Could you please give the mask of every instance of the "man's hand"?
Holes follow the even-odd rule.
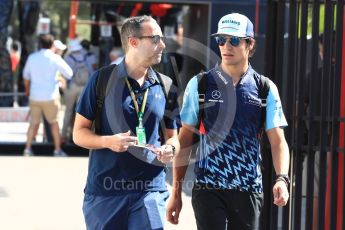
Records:
[[[119,152],[123,152],[127,151],[128,147],[131,146],[135,145],[137,141],[137,137],[133,136],[130,136],[130,131],[125,132],[127,133],[119,133],[111,136],[107,136],[105,139],[104,147],[107,148],[111,149],[112,151]]]
[[[171,162],[175,154],[173,149],[172,145],[169,144],[161,146],[160,150],[155,152],[157,155],[157,160],[158,160],[164,164]]]
[[[276,182],[273,188],[274,204],[278,206],[284,206],[287,204],[289,197],[289,193],[287,187],[287,185],[282,181],[276,181]]]
[[[182,208],[182,205],[181,192],[180,195],[172,195],[169,200],[167,205],[166,214],[166,220],[173,224],[178,224],[179,215]]]

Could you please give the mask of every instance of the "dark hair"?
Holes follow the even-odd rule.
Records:
[[[123,26],[122,24],[121,33],[121,39],[123,50],[124,50],[126,54],[128,50],[128,38],[132,36],[133,37],[137,37],[141,36],[141,26],[144,22],[155,21],[157,21],[150,16],[145,15],[141,16],[131,17],[125,20]]]
[[[17,42],[13,42],[11,46],[12,50],[17,51],[19,50],[19,47]]]
[[[85,50],[89,51],[90,47],[90,42],[88,40],[84,39],[80,42],[81,45]]]
[[[250,38],[245,40],[248,46],[253,42],[254,42],[254,43],[253,50],[252,48],[249,52],[249,57],[251,57],[255,54],[256,48],[256,43],[254,38]]]
[[[52,47],[54,40],[54,39],[53,35],[48,34],[44,34],[39,36],[39,40],[40,48],[46,49],[50,49]]]

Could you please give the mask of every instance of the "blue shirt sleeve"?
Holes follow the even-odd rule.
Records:
[[[198,120],[199,103],[198,102],[198,81],[196,76],[191,79],[187,85],[184,95],[182,108],[181,111],[181,122],[191,126],[195,126],[197,124]]]
[[[280,127],[284,127],[288,125],[285,116],[283,112],[281,101],[280,99],[278,90],[275,84],[271,81],[269,81],[270,85],[269,94],[268,93],[266,104],[267,102],[266,113],[266,125],[265,130],[267,131],[273,128]]]
[[[95,116],[96,106],[96,87],[98,76],[99,71],[97,71],[92,74],[79,99],[76,108],[76,112],[83,116],[84,117],[89,120],[94,120]]]

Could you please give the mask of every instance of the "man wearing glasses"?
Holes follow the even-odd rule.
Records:
[[[90,150],[89,167],[84,199],[83,208],[87,229],[91,230],[110,229],[128,230],[143,229],[163,229],[165,217],[165,204],[168,194],[165,184],[165,164],[171,161],[179,147],[179,142],[177,136],[179,113],[176,94],[172,96],[173,105],[167,117],[166,106],[166,100],[160,80],[168,78],[154,71],[151,66],[160,62],[165,43],[160,27],[152,17],[146,16],[128,18],[124,23],[121,30],[121,42],[126,55],[119,65],[108,66],[95,72],[91,77],[82,94],[76,109],[77,114],[74,127],[73,138],[75,143]],[[109,73],[103,105],[99,108],[98,86],[109,68],[113,68]],[[161,145],[159,131],[162,121],[165,127],[165,144]],[[95,122],[95,132],[91,131],[93,122]],[[99,127],[97,127],[99,117],[101,118]],[[100,109],[100,115],[96,111]]]
[[[271,145],[273,161],[277,177],[273,187],[274,203],[279,206],[286,205],[289,195],[288,191],[289,181],[288,175],[289,167],[289,151],[282,127],[287,125],[282,109],[277,87],[269,79],[265,80],[269,86],[265,108],[259,94],[262,87],[262,77],[250,66],[249,59],[253,54],[255,43],[252,23],[246,16],[236,13],[226,15],[219,20],[217,33],[212,35],[219,46],[222,61],[206,73],[193,77],[188,84],[185,92],[181,115],[182,127],[179,134],[181,149],[174,159],[173,182],[173,191],[167,207],[167,220],[173,224],[177,224],[182,205],[181,196],[182,183],[188,166],[188,160],[193,140],[193,134],[195,128],[199,129],[200,141],[198,146],[194,171],[196,178],[192,194],[192,202],[198,230],[251,229],[258,229],[261,209],[263,205],[263,196],[260,149],[260,135],[262,126],[265,122],[265,130]],[[206,80],[204,93],[202,96],[199,89],[202,79]],[[261,121],[261,112],[266,109],[265,119]],[[199,101],[205,101],[201,105]]]

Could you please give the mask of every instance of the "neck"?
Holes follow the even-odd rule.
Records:
[[[239,80],[245,73],[248,70],[249,66],[248,61],[241,65],[228,65],[223,62],[222,62],[220,66],[223,71],[228,75],[232,77],[234,84],[238,82]]]
[[[149,68],[148,66],[142,65],[142,63],[134,57],[133,57],[126,55],[125,62],[126,69],[129,76],[134,79],[138,81],[141,86],[144,81],[146,76]]]

